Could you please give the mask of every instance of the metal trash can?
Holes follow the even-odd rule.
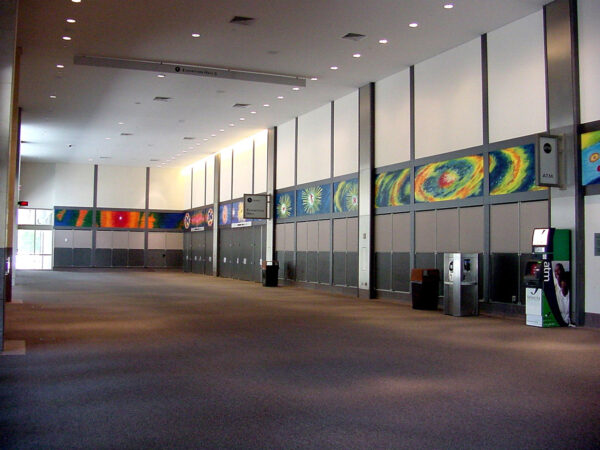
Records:
[[[262,261],[262,285],[268,287],[277,287],[278,283],[278,279],[279,265],[278,261],[274,260],[275,261]]]
[[[413,309],[428,310],[438,310],[438,305],[439,287],[440,275],[438,269],[420,269],[418,268],[411,271],[411,282],[412,304]]]

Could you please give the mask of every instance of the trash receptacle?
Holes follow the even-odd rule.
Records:
[[[274,260],[275,261],[263,261],[262,266],[262,282],[263,286],[270,287],[277,287],[278,279],[279,266],[278,261]]]
[[[430,310],[438,310],[439,283],[440,277],[438,269],[413,269],[411,272],[411,281],[412,303],[413,309]]]

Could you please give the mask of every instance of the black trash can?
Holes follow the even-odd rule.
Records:
[[[265,261],[263,261],[262,266],[262,282],[263,286],[270,287],[277,287],[278,282],[278,278],[279,266],[278,261],[275,260],[268,263]]]
[[[411,272],[411,281],[412,303],[413,309],[428,310],[438,310],[438,300],[440,275],[438,269],[413,269]]]

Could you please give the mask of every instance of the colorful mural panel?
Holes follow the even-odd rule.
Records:
[[[355,179],[347,180],[334,183],[333,187],[334,193],[334,212],[354,212],[358,211],[358,178]]]
[[[94,223],[93,216],[93,210],[89,209],[56,209],[54,213],[54,227],[92,227]]]
[[[421,203],[463,199],[471,197],[481,196],[483,192],[483,155],[474,155],[425,165],[417,167],[415,171],[415,201]]]
[[[179,229],[183,229],[184,223],[184,213],[174,213],[152,212],[148,212],[148,229],[169,229],[174,230]]]
[[[204,209],[193,211],[189,213],[189,226],[186,228],[207,227],[212,227],[214,220],[214,213],[213,208],[204,208]]]
[[[490,152],[489,157],[489,171],[490,195],[499,195],[523,192],[543,190],[548,188],[537,186],[535,183],[535,148],[534,143]]]
[[[331,185],[327,184],[310,186],[296,191],[296,203],[297,207],[296,216],[323,214],[331,212]]]
[[[240,222],[244,222],[251,221],[251,219],[244,219],[243,215],[244,213],[244,206],[243,201],[239,201],[227,204],[223,204],[219,206],[219,225],[230,225],[235,224]]]
[[[375,180],[375,208],[408,205],[410,201],[411,186],[410,181],[410,168],[407,168],[389,172],[385,172],[378,174]]]
[[[276,219],[284,219],[289,218],[294,216],[295,212],[295,206],[294,202],[295,198],[294,196],[294,192],[277,193],[275,197],[276,209]]]
[[[132,211],[110,210],[101,210],[99,213],[99,227],[104,228],[129,228],[134,229],[145,228],[145,219],[143,211]]]
[[[582,165],[582,184],[585,185],[600,184],[600,131],[595,131],[582,134],[581,137]]]

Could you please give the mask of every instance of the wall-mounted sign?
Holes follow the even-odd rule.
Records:
[[[252,222],[250,221],[243,221],[245,222],[240,222],[234,223],[230,226],[233,228],[247,227],[252,226]]]
[[[539,136],[536,155],[536,184],[539,186],[559,186],[559,162],[558,137],[554,136]]]
[[[244,219],[268,219],[268,204],[270,203],[268,194],[245,194],[243,199],[244,203]]]

